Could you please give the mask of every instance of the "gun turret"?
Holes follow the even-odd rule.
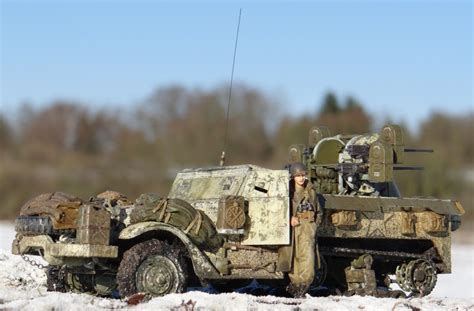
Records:
[[[424,167],[405,165],[406,153],[431,153],[433,149],[423,148],[408,148],[404,146],[403,131],[399,125],[385,125],[379,133],[360,135],[341,135],[331,136],[328,127],[313,127],[309,132],[308,146],[302,145],[293,145],[290,149],[290,163],[301,162],[308,166],[308,175],[318,192],[325,193],[339,194],[356,193],[366,195],[377,195],[398,196],[399,194],[393,179],[393,171],[409,170],[414,171],[423,170]]]

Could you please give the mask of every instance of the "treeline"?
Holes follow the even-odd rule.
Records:
[[[226,147],[226,165],[250,163],[272,168],[281,168],[286,163],[288,146],[307,142],[308,129],[315,125],[327,125],[333,134],[360,134],[375,131],[373,119],[356,99],[351,97],[340,99],[330,92],[314,108],[313,113],[296,117],[281,116],[281,103],[278,99],[248,86],[240,85],[234,89],[227,123],[228,89],[223,87],[207,90],[188,89],[178,86],[160,88],[144,101],[127,109],[115,110],[111,108],[95,109],[89,105],[71,101],[58,101],[42,108],[33,109],[31,105],[22,105],[14,118],[0,115],[0,218],[14,218],[23,202],[37,194],[59,190],[85,198],[108,189],[120,191],[133,199],[144,192],[154,192],[166,195],[177,171],[189,167],[218,165],[221,151]],[[413,155],[413,164],[423,164],[426,168],[424,172],[406,172],[399,176],[399,185],[404,195],[411,196],[417,195],[460,199],[465,207],[472,210],[472,177],[465,171],[474,167],[474,155],[472,135],[473,115],[449,116],[434,113],[420,127],[420,132],[415,136],[405,128],[405,139],[408,146],[430,147],[435,149],[435,154]]]

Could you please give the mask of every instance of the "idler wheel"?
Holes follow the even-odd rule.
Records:
[[[421,297],[427,295],[432,292],[436,284],[437,278],[435,265],[430,261],[423,259],[418,259],[416,260],[411,260],[408,264],[404,263],[397,267],[396,272],[396,278],[397,282],[402,289],[407,292],[410,292],[412,295]]]

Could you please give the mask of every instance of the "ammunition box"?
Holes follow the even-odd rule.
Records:
[[[308,144],[310,147],[314,147],[318,142],[325,138],[330,136],[330,131],[328,130],[330,129],[325,126],[315,126],[317,127],[312,127],[309,132],[309,135]]]
[[[400,164],[404,162],[404,144],[403,133],[401,127],[397,125],[387,125],[383,127],[380,136],[380,138],[383,142],[391,144],[393,148],[395,156],[394,163]]]
[[[369,153],[369,181],[374,182],[388,182],[393,180],[393,151],[392,146],[388,144],[383,142],[377,141],[371,145]]]
[[[76,236],[76,242],[80,244],[109,245],[110,233],[110,213],[103,208],[89,205],[83,205],[79,210],[79,217],[77,222],[78,226]]]
[[[290,146],[289,153],[289,161],[290,163],[301,162],[303,161],[304,154],[304,150],[305,146],[300,144],[296,145],[294,145]]]

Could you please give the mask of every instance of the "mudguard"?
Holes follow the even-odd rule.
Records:
[[[150,221],[148,222],[143,222],[131,225],[120,232],[119,239],[126,240],[134,238],[151,231],[165,231],[170,233],[177,237],[185,246],[189,254],[192,261],[195,274],[201,279],[209,279],[218,278],[220,275],[204,254],[197,248],[186,234],[182,231],[170,225],[163,223]]]

